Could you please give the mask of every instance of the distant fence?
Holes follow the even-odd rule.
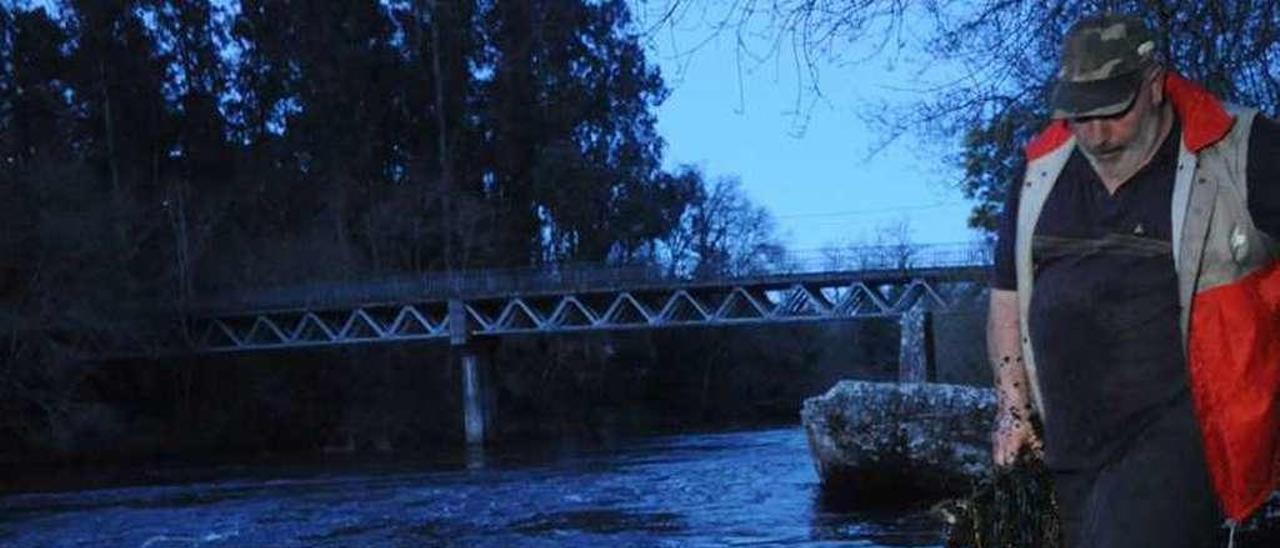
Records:
[[[492,295],[524,295],[553,292],[626,289],[678,284],[730,282],[737,280],[778,276],[867,271],[901,271],[961,267],[982,267],[992,264],[992,248],[983,244],[935,244],[931,245],[893,245],[835,248],[828,250],[770,254],[742,264],[680,273],[661,265],[619,266],[573,263],[533,267],[402,274],[364,281],[342,282],[315,282],[283,287],[248,289],[206,296],[198,308],[209,310],[264,309],[311,307],[324,303],[389,303],[412,299],[424,300],[463,296]]]

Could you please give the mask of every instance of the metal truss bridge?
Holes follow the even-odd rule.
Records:
[[[226,353],[361,344],[443,340],[459,351],[449,353],[460,364],[465,440],[474,447],[483,444],[492,418],[492,393],[485,389],[490,354],[470,340],[524,334],[549,334],[614,330],[775,324],[894,317],[901,323],[899,381],[924,382],[934,377],[931,314],[976,306],[984,293],[990,250],[985,246],[872,247],[815,257],[769,257],[769,267],[711,274],[666,272],[649,268],[610,268],[557,265],[549,268],[419,275],[353,283],[316,284],[213,295],[189,320],[197,352]]]
[[[908,318],[923,312],[944,312],[977,304],[984,292],[991,251],[984,245],[941,245],[931,246],[859,248],[817,258],[775,257],[767,269],[710,276],[674,274],[646,268],[557,267],[402,277],[360,283],[318,284],[218,295],[206,301],[193,320],[197,352],[228,352],[432,340],[448,341],[458,346],[478,337],[677,327],[752,325],[891,317]]]

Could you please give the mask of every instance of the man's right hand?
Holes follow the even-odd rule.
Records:
[[[992,432],[993,456],[996,466],[1003,467],[1013,465],[1021,451],[1025,448],[1038,458],[1043,458],[1043,445],[1035,431],[1030,418],[1030,407],[1024,404],[1001,402]]]
[[[1018,298],[1015,291],[992,289],[988,317],[987,340],[998,404],[994,428],[992,432],[993,458],[998,467],[1012,465],[1023,448],[1031,450],[1034,455],[1042,455],[1042,446],[1031,422],[1030,389],[1029,378],[1023,361],[1020,337]]]

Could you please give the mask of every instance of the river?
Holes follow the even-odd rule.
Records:
[[[940,524],[923,510],[846,510],[823,498],[801,429],[795,427],[725,433],[654,436],[593,447],[562,446],[463,454],[456,458],[330,459],[317,465],[229,466],[165,473],[162,479],[116,487],[11,494],[0,497],[0,544],[7,546],[440,546],[730,546],[753,545],[845,546],[937,546],[943,543]]]

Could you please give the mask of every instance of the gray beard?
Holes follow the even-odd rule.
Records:
[[[1098,157],[1083,147],[1079,147],[1082,153],[1109,189],[1114,193],[1117,188],[1129,180],[1148,163],[1162,143],[1166,129],[1162,124],[1164,117],[1173,115],[1165,109],[1170,109],[1167,103],[1158,107],[1156,114],[1144,120],[1134,142],[1104,159]]]

